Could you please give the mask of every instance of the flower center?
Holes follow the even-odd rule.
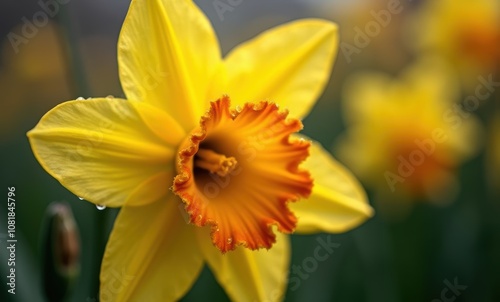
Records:
[[[498,30],[496,26],[489,24],[481,24],[478,20],[476,23],[472,23],[465,26],[462,30],[458,31],[458,38],[457,36],[459,50],[466,55],[469,56],[487,68],[496,67],[490,65],[497,63],[500,58],[500,30]]]
[[[234,249],[239,245],[252,249],[270,248],[275,241],[275,236],[271,227],[276,226],[279,232],[290,233],[294,231],[297,220],[286,204],[310,195],[312,187],[312,180],[308,172],[299,168],[300,163],[308,156],[309,142],[292,138],[291,134],[300,130],[303,126],[299,120],[287,119],[287,112],[280,112],[275,104],[264,102],[257,104],[247,104],[239,110],[229,110],[230,101],[228,97],[212,102],[210,110],[201,118],[200,127],[194,130],[180,147],[177,159],[177,172],[172,189],[181,198],[190,217],[190,222],[198,226],[210,225],[212,241],[223,253]]]
[[[209,149],[204,149],[200,148],[196,154],[194,165],[196,167],[204,169],[210,172],[210,173],[214,173],[222,177],[224,177],[234,171],[237,166],[237,160],[233,157],[226,157],[225,155],[219,154]]]
[[[409,131],[401,132],[395,134],[393,144],[391,147],[392,151],[391,159],[392,171],[398,171],[399,176],[404,178],[404,186],[412,195],[423,196],[426,190],[426,184],[431,183],[435,183],[435,185],[440,185],[440,171],[450,168],[445,161],[447,154],[443,154],[444,148],[439,144],[443,142],[438,142],[433,139],[430,131],[423,129],[418,130],[418,126],[414,125],[410,127],[404,127],[404,129],[412,129],[416,132]]]

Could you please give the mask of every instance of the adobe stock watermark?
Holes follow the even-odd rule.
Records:
[[[459,297],[462,293],[464,291],[468,288],[468,286],[459,284],[457,279],[459,278],[455,277],[452,284],[449,280],[446,279],[442,282],[446,285],[443,289],[440,294],[440,299],[434,299],[430,302],[451,302],[455,301],[457,297]]]
[[[353,40],[353,44],[350,44],[344,41],[340,43],[340,48],[348,64],[352,62],[351,56],[355,54],[360,54],[363,49],[369,46],[373,39],[379,35],[383,29],[389,25],[394,15],[400,14],[404,8],[400,1],[401,0],[389,0],[387,3],[386,8],[378,11],[372,10],[370,12],[372,19],[362,28],[358,26],[354,27],[355,34]]]
[[[300,265],[292,264],[290,276],[288,282],[290,286],[290,290],[294,291],[298,289],[303,281],[307,280],[310,276],[310,274],[314,273],[318,269],[319,263],[326,261],[334,253],[335,249],[339,248],[341,244],[332,241],[331,235],[323,236],[318,236],[316,240],[318,244],[315,248],[312,255],[303,259]]]
[[[66,158],[70,161],[81,161],[102,144],[105,134],[109,134],[116,129],[116,125],[108,119],[102,119],[96,126],[95,128],[85,131],[85,138],[81,139],[75,147],[70,149],[66,153]],[[124,102],[128,105],[127,101],[115,99],[112,95],[105,97],[110,100],[108,103],[109,108],[119,120],[127,121],[123,124],[132,124],[130,123],[141,119],[134,109],[130,109],[128,106],[124,106],[119,102]],[[145,68],[147,72],[142,86],[144,89],[149,91],[154,89],[169,76],[169,73],[158,67],[152,67],[150,66]],[[91,101],[93,98],[78,97],[76,101]]]
[[[287,282],[291,291],[295,291],[301,286],[302,282],[308,279],[318,268],[321,263],[327,261],[335,251],[337,249],[342,245],[332,241],[331,235],[327,235],[325,236],[318,236],[316,239],[317,245],[314,249],[312,255],[304,258],[299,264],[292,264],[291,269],[288,273],[289,276]],[[253,301],[256,302],[269,302],[283,300],[283,292],[279,289],[274,289],[269,295],[265,301]]]
[[[100,292],[100,297],[99,301],[104,302],[113,300],[117,293],[119,293],[124,287],[128,286],[135,277],[130,275],[126,274],[125,269],[122,269],[121,273],[113,269],[112,268],[109,280],[110,281],[106,283],[104,287],[101,287]]]
[[[166,81],[166,79],[169,75],[169,73],[165,71],[164,71],[159,65],[154,68],[150,66],[146,67],[147,75],[143,78],[144,83],[143,87],[147,90],[149,91],[154,89],[158,87],[162,82]]]
[[[35,37],[38,33],[39,29],[45,26],[49,23],[49,17],[52,18],[58,14],[60,10],[60,5],[64,5],[70,2],[72,0],[39,0],[37,3],[41,9],[33,14],[30,19],[25,16],[21,18],[22,24],[20,34],[17,34],[12,31],[8,33],[7,37],[16,54],[19,53],[19,48],[21,44],[27,44],[29,40]]]
[[[116,125],[109,120],[103,119],[96,125],[94,129],[85,130],[85,138],[82,138],[74,147],[67,150],[66,155],[66,159],[72,162],[78,162],[91,155],[103,142],[105,135],[109,135],[116,129]],[[124,100],[117,100],[113,101],[114,97],[112,96],[105,97],[111,101],[108,104],[109,110],[113,112],[117,119],[127,121],[123,124],[133,124],[133,122],[139,120],[140,118],[137,113],[120,104],[120,102],[127,102]],[[75,101],[88,102],[92,101],[92,98],[84,99],[86,98],[80,97]]]
[[[446,142],[449,138],[442,128],[436,128],[431,132],[431,137],[423,140],[414,139],[415,148],[405,157],[400,154],[397,158],[399,164],[396,172],[385,170],[384,175],[385,179],[391,191],[394,193],[396,184],[402,183],[415,172],[417,168],[423,164],[428,158],[432,156],[441,143]],[[470,118],[472,112],[479,108],[481,101],[487,100],[500,85],[500,82],[494,81],[494,77],[491,73],[486,79],[483,75],[478,77],[478,82],[473,95],[469,95],[464,99],[462,104],[453,104],[450,109],[446,110],[442,115],[443,120],[451,126],[451,130],[458,130],[466,119]]]
[[[244,0],[214,0],[212,3],[220,21],[223,22],[224,20],[224,15],[226,12],[230,12],[234,11],[234,9],[244,2],[242,1]]]
[[[99,147],[103,141],[104,137],[104,133],[108,132],[116,127],[114,124],[108,121],[101,121],[98,125],[96,130],[89,130],[85,132],[87,137],[79,141],[77,145],[70,149],[66,153],[66,159],[72,162],[78,162],[83,161],[87,157],[93,152],[95,148]]]

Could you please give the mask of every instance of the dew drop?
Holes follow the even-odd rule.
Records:
[[[84,200],[84,198],[82,197],[77,197],[81,200]]]
[[[235,109],[239,114],[242,110],[242,109],[240,105],[237,105],[235,108]]]
[[[202,219],[202,215],[201,214],[197,216],[198,220],[201,221]]]
[[[96,208],[99,210],[104,210],[106,207],[107,206],[101,205],[96,205]]]
[[[85,98],[83,97],[79,97],[75,100],[85,100]]]
[[[232,238],[228,238],[227,241],[228,244],[231,244],[233,240]]]
[[[215,231],[218,232],[219,232],[219,228],[217,227]]]

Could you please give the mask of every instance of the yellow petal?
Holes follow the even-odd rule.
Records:
[[[311,146],[309,158],[303,163],[303,168],[308,169],[314,180],[313,192],[309,198],[295,203],[290,203],[289,206],[298,218],[298,222],[296,232],[301,233],[326,232],[335,233],[347,231],[357,226],[373,215],[373,210],[368,203],[367,198],[363,189],[355,177],[344,167],[339,163],[325,150],[321,147],[319,143],[313,142]]]
[[[234,101],[241,105],[245,102],[253,102],[265,100],[273,101],[288,109],[294,117],[302,117],[306,116],[322,92],[329,78],[334,59],[337,53],[338,31],[335,24],[326,21],[310,19],[292,22],[275,28],[265,32],[256,38],[241,45],[230,53],[225,61],[228,75],[228,93]]]
[[[156,201],[165,197],[172,182],[174,158],[176,148],[184,134],[178,125],[165,113],[159,110],[154,110],[147,104],[117,99],[94,99],[66,102],[49,111],[40,121],[36,127],[28,133],[33,152],[43,168],[71,192],[96,204],[114,207],[125,205],[140,205]]]
[[[118,44],[118,55],[120,79],[127,98],[147,102],[169,113],[178,119],[179,123],[186,129],[190,130],[197,125],[199,118],[208,107],[209,102],[208,95],[215,74],[222,64],[218,42],[211,26],[208,20],[192,1],[181,0],[173,1],[161,0],[135,1],[131,3],[129,11],[122,28]]]
[[[107,245],[101,268],[101,275],[100,300],[109,302],[124,301],[176,301],[188,291],[196,279],[203,266],[203,258],[198,246],[194,230],[195,226],[188,225],[184,220],[178,206],[180,202],[171,194],[168,200],[154,203],[139,207],[123,207],[115,222],[114,227]]]
[[[219,283],[224,289],[232,301],[279,301],[283,300],[287,284],[288,268],[290,261],[290,245],[288,236],[280,233],[276,234],[276,243],[268,250],[263,250],[253,251],[246,248],[240,247],[233,251],[223,254],[211,243],[208,230],[201,229],[197,232],[199,245],[209,266]]]

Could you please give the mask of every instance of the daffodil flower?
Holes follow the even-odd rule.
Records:
[[[424,58],[407,69],[396,79],[380,73],[368,73],[358,74],[348,81],[344,93],[344,112],[347,123],[347,131],[339,140],[336,147],[340,158],[369,186],[377,192],[382,202],[393,201],[386,206],[388,211],[395,210],[394,204],[401,204],[421,199],[442,203],[452,200],[458,189],[457,180],[454,173],[461,163],[475,154],[480,146],[480,127],[477,118],[458,105],[458,87],[450,72],[439,60]]]
[[[426,53],[431,53],[439,55],[459,70],[466,84],[475,88],[478,75],[497,71],[500,67],[500,3],[496,0],[479,0],[475,1],[465,0],[436,0],[434,1],[427,1],[422,5],[413,21],[414,33],[408,36],[413,37],[412,41],[418,49]]]
[[[353,176],[316,143],[292,134],[303,128],[299,119],[307,114],[326,84],[337,49],[337,26],[329,22],[315,19],[296,21],[270,30],[239,46],[222,59],[216,37],[208,20],[191,0],[133,0],[121,32],[118,45],[119,75],[127,99],[99,98],[65,102],[47,113],[28,135],[35,155],[45,170],[73,193],[97,205],[121,208],[108,242],[101,268],[101,301],[167,301],[180,299],[192,285],[206,262],[231,299],[238,301],[280,300],[286,288],[290,251],[288,233],[341,232],[354,228],[373,214],[363,190]]]

